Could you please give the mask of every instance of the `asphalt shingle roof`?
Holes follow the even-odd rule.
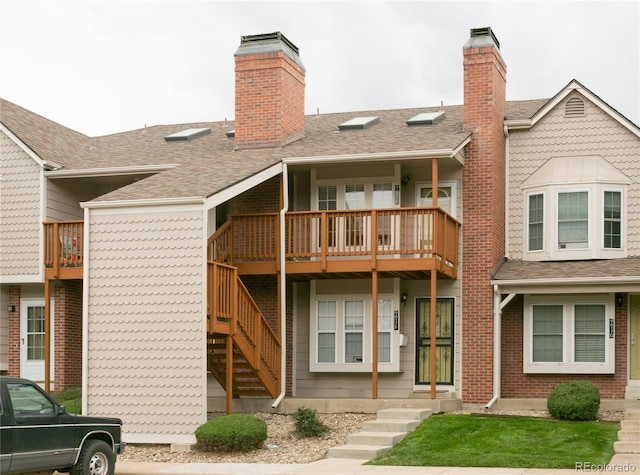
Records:
[[[551,281],[561,279],[583,279],[611,278],[615,279],[636,278],[640,275],[640,257],[629,257],[620,259],[570,261],[543,261],[539,262],[508,260],[502,263],[494,274],[493,279],[497,281],[524,281],[529,280],[534,281],[547,280]]]
[[[418,113],[439,111],[440,107],[351,112],[309,115],[305,117],[305,134],[304,138],[279,148],[235,150],[234,140],[225,134],[234,128],[234,121],[162,125],[92,138],[71,130],[5,100],[0,100],[0,121],[28,146],[42,158],[63,165],[63,170],[73,170],[174,164],[175,168],[162,172],[98,198],[97,200],[125,200],[208,196],[224,189],[286,158],[297,157],[318,157],[428,150],[453,150],[469,137],[471,131],[464,131],[462,123],[462,105],[444,107],[445,117],[432,126],[407,126],[406,121]],[[547,100],[508,102],[506,118],[530,118]],[[338,125],[350,119],[365,116],[379,116],[379,123],[364,130],[339,131]],[[163,137],[189,128],[211,128],[211,133],[190,141],[166,142]]]

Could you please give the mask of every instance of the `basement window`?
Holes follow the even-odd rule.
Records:
[[[379,122],[379,117],[375,116],[370,117],[357,117],[349,120],[339,125],[339,129],[342,130],[365,129]]]
[[[440,111],[436,112],[432,112],[420,113],[406,121],[406,124],[410,126],[419,125],[432,125],[438,122],[443,119],[445,115],[444,111]]]
[[[169,142],[174,141],[188,141],[196,139],[202,136],[207,135],[211,133],[211,128],[190,128],[164,137],[165,141]]]

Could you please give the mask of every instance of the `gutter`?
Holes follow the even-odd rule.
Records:
[[[285,216],[289,209],[288,188],[288,172],[287,163],[282,163],[283,197],[283,207],[280,211],[280,264],[281,282],[280,289],[281,343],[281,372],[280,376],[281,382],[281,391],[279,395],[273,402],[271,407],[275,409],[281,403],[285,396],[286,392],[286,320],[286,258],[285,254],[286,250],[285,241]]]

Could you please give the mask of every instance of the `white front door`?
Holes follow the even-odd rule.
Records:
[[[45,378],[44,372],[45,336],[44,303],[44,299],[25,299],[21,301],[20,349],[21,363],[21,377],[27,378],[37,382],[43,382]],[[50,343],[51,341],[50,373],[53,378],[54,370],[54,351],[53,344],[54,340],[53,335],[54,323],[53,300],[51,303],[51,328]]]

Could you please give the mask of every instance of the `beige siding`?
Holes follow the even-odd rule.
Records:
[[[524,181],[553,156],[588,155],[599,155],[632,180],[632,184],[628,187],[628,200],[627,243],[629,256],[640,256],[640,169],[637,164],[640,159],[640,139],[591,102],[585,99],[586,104],[586,115],[582,117],[565,117],[564,113],[566,100],[562,101],[534,126],[528,130],[510,132],[509,139],[509,231],[509,246],[507,252],[509,259],[522,259],[524,250],[526,210],[523,191],[521,187]],[[580,94],[574,93],[567,98]]]
[[[79,205],[80,201],[85,200],[88,193],[83,192],[83,186],[76,181],[73,186],[62,186],[60,180],[47,180],[47,193],[46,221],[83,220],[83,212]]]
[[[88,286],[88,410],[90,414],[109,414],[123,418],[126,441],[141,443],[182,443],[195,441],[193,434],[196,428],[206,420],[205,394],[206,390],[205,327],[203,284],[204,241],[203,212],[198,209],[174,207],[154,212],[147,210],[125,210],[120,214],[110,214],[106,211],[92,209],[90,220],[90,264]]]
[[[296,285],[295,352],[295,366],[294,396],[301,398],[366,398],[371,397],[372,378],[370,373],[313,373],[309,371],[310,306],[309,295],[310,289],[308,283],[300,283]],[[408,398],[414,394],[416,337],[415,332],[415,299],[419,297],[429,297],[430,287],[429,281],[401,281],[401,291],[406,291],[408,295],[407,303],[400,306],[400,333],[408,335],[408,345],[400,348],[400,373],[378,373],[378,398]],[[460,381],[461,335],[461,312],[459,295],[460,289],[459,281],[449,281],[439,280],[437,289],[438,297],[455,297],[455,333],[454,337],[455,357],[454,382],[457,387]],[[370,281],[365,282],[370,286]]]
[[[42,228],[40,210],[41,196],[41,175],[40,166],[8,137],[0,131],[0,188],[0,221],[1,225],[0,248],[0,281],[37,281],[40,274],[40,232]]]

